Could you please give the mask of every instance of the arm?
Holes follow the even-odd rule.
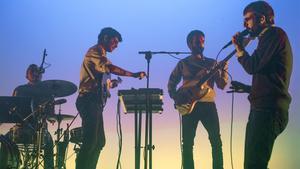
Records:
[[[104,73],[108,72],[112,73],[116,75],[122,76],[126,76],[138,78],[142,79],[142,78],[146,76],[146,73],[142,71],[143,72],[139,72],[133,73],[117,66],[112,64],[108,59],[108,58],[104,56],[100,56],[100,57],[93,61],[93,57],[89,57],[92,58],[90,61],[95,63],[95,70],[98,72]]]
[[[223,69],[219,70],[216,75],[215,77],[215,81],[218,88],[223,90],[227,84],[228,82],[228,62],[224,62],[226,63],[218,63],[220,64],[224,64],[224,65]]]
[[[238,45],[235,45],[237,50],[237,54],[238,60],[243,67],[247,73],[252,74],[259,72],[267,66],[270,62],[275,54],[278,53],[278,49],[280,48],[280,44],[282,44],[284,38],[281,38],[281,36],[277,30],[272,28],[268,28],[272,30],[267,30],[264,35],[263,35],[259,41],[257,49],[255,50],[251,56],[250,56],[246,50]]]
[[[17,96],[17,93],[16,88],[13,92],[12,96]]]
[[[139,72],[133,73],[122,68],[112,64],[111,64],[107,65],[107,66],[110,72],[116,75],[123,76],[127,76],[136,78],[140,78],[141,79],[146,76],[146,73],[142,71],[143,72]]]
[[[172,72],[169,78],[168,85],[168,92],[171,98],[174,99],[175,99],[176,95],[176,88],[182,77],[182,65],[181,60],[176,66]]]

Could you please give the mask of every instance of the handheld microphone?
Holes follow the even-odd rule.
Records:
[[[45,60],[46,55],[47,57],[46,49],[44,49],[43,53],[43,57],[42,62],[39,68],[39,70],[40,74],[46,73],[45,72],[45,68],[43,67]]]
[[[240,32],[239,36],[242,37],[243,37],[249,34],[249,30],[247,29],[243,30],[242,32]],[[226,48],[231,45],[232,45],[232,41],[229,42],[225,45],[222,47],[222,50]]]

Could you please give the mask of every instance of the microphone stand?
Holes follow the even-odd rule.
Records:
[[[145,130],[145,134],[144,159],[144,169],[147,169],[148,167],[148,159],[149,161],[149,169],[152,169],[152,149],[153,151],[155,147],[154,146],[152,143],[152,112],[150,104],[150,97],[148,93],[146,96],[146,111]],[[161,51],[157,52],[147,51],[140,51],[139,54],[144,54],[147,61],[147,77],[146,75],[147,80],[147,84],[146,88],[149,89],[150,73],[150,61],[152,57],[152,55],[157,54],[176,54],[174,55],[183,54],[189,54],[192,52],[171,52]],[[140,154],[138,149],[141,147],[140,144],[140,140],[135,139],[139,142],[137,144],[136,142],[137,149],[136,147],[135,164],[136,164],[135,169],[139,169],[140,166],[139,165],[140,158],[139,154]],[[139,119],[140,121],[137,123],[141,124],[141,119],[140,117]],[[137,137],[140,138],[140,136]],[[138,157],[137,155],[138,153]],[[149,154],[149,158],[148,156]]]

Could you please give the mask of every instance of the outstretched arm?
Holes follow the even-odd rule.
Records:
[[[134,73],[126,70],[115,65],[111,64],[110,64],[108,65],[107,65],[111,73],[115,74],[116,75],[123,76],[127,76],[136,78],[140,78],[141,79],[145,77],[146,75],[147,74],[143,71],[138,72]]]

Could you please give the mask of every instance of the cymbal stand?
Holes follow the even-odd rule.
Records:
[[[41,154],[42,139],[43,133],[43,129],[45,128],[44,124],[46,124],[46,115],[43,113],[45,108],[46,107],[48,102],[39,106],[38,110],[35,112],[33,113],[38,113],[37,118],[37,123],[36,140],[36,144],[34,146],[34,150],[36,150],[36,159],[35,163],[33,163],[35,169],[38,169],[39,167],[39,161]]]
[[[58,137],[58,141],[54,141],[56,142],[55,143],[54,147],[58,146],[58,143],[60,142],[57,142],[64,136],[66,135],[64,134],[68,134],[67,136],[69,137],[69,133],[65,132],[63,132],[65,133],[59,136],[61,137]],[[66,130],[69,131],[70,126],[71,126],[79,114],[78,112],[76,115],[68,125]],[[36,165],[41,165],[41,163],[45,160],[43,160],[41,161]],[[55,133],[55,135],[58,130],[59,132],[59,127],[58,129]],[[68,139],[67,144],[68,146],[69,141]],[[60,121],[62,121],[61,119]],[[65,163],[65,160],[64,161]]]
[[[57,146],[56,149],[56,155],[55,168],[60,169],[66,169],[65,160],[65,151],[68,144],[69,138],[69,123],[67,129],[64,133],[64,141],[61,142],[60,139],[61,139],[62,129],[60,126],[62,121],[61,114],[61,104],[59,104],[59,108],[57,121],[58,125],[57,131],[55,133],[57,136],[57,140],[55,141]]]
[[[34,111],[34,107],[33,102],[32,100],[30,104],[31,108],[31,113],[27,116],[24,118],[17,112],[15,112],[15,108],[14,108],[10,111],[19,117],[22,122],[22,125],[24,125],[30,128],[35,134],[36,138],[32,147],[29,145],[24,145],[24,154],[22,154],[24,161],[23,168],[27,168],[38,169],[40,164],[39,161],[41,156],[42,138],[43,134],[44,124],[46,124],[46,116],[43,112],[46,107],[49,103],[49,101],[47,101],[39,105],[38,106]],[[29,118],[36,118],[36,126],[32,126],[29,121],[28,123]]]

